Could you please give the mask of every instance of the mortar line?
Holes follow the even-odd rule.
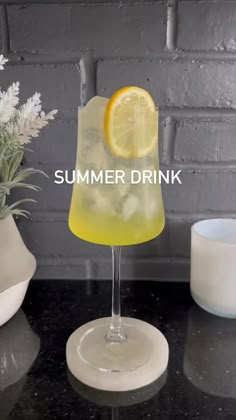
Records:
[[[170,164],[172,162],[174,154],[174,144],[176,128],[176,123],[175,119],[171,116],[167,116],[164,121],[165,127],[163,134],[162,151],[162,156],[161,161],[166,164]]]
[[[167,163],[163,162],[161,164],[161,169],[163,170],[170,169],[170,164],[176,169],[183,169],[188,172],[192,170],[196,171],[197,173],[202,172],[209,171],[213,172],[224,171],[234,173],[236,172],[236,162],[235,160],[219,162],[213,161],[215,162],[202,163],[204,162],[190,162],[182,163],[174,160]],[[67,170],[69,171],[74,170],[74,162],[62,164],[62,162],[49,162],[43,164],[43,168],[48,171],[50,171],[50,175],[51,173],[58,169],[58,165],[62,165],[60,167],[61,170]],[[40,166],[40,162],[34,161],[36,163],[42,168],[42,163]],[[33,163],[32,159],[30,163]]]
[[[59,263],[60,266],[60,261],[64,266],[64,261],[69,261],[73,264],[82,264],[87,265],[88,261],[93,263],[94,262],[106,262],[110,264],[110,258],[92,256],[88,258],[78,257],[63,256],[59,257],[55,255],[56,256],[48,257],[39,257],[39,261],[46,263],[50,263],[51,259],[55,260],[56,259]],[[182,263],[188,262],[189,258],[187,257],[173,257],[169,256],[163,257],[159,257],[155,260],[155,256],[141,256],[143,257],[137,256],[138,257],[132,256],[125,256],[122,258],[123,262],[123,263],[140,261],[141,262],[151,262],[157,263],[176,262],[181,264]]]
[[[163,106],[165,107],[160,107],[160,115],[164,117],[170,115],[177,119],[185,119],[198,118],[196,119],[207,118],[212,119],[213,117],[221,121],[226,121],[227,118],[231,119],[233,117],[236,123],[236,109],[232,108],[224,108],[202,107],[169,107]]]
[[[94,58],[97,62],[99,64],[104,62],[113,64],[146,63],[170,62],[183,62],[181,63],[195,62],[204,64],[210,62],[222,62],[222,60],[234,64],[236,60],[236,52],[230,52],[224,51],[220,52],[216,51],[184,51],[176,49],[172,51],[168,50],[149,56],[125,56],[121,57],[101,56],[94,54]],[[9,56],[10,61],[9,64],[13,66],[22,65],[54,65],[73,64],[78,63],[83,54],[82,50],[76,55],[71,54],[69,55],[60,54],[48,55],[41,53],[34,55],[33,53],[22,51],[16,51],[16,53],[10,53]]]
[[[177,212],[171,211],[166,211],[166,219],[171,221],[176,220],[188,219],[189,220],[203,218],[207,216],[208,218],[212,215],[215,217],[223,215],[229,217],[235,217],[235,212],[231,211],[224,210],[220,211],[218,210],[214,211],[213,209],[208,211],[200,211],[196,213],[192,212],[187,212],[181,211]],[[39,222],[47,223],[51,223],[51,221],[57,222],[68,223],[68,211],[65,210],[55,211],[42,210],[42,211],[37,210],[36,212],[31,212],[30,219],[22,223],[41,223]]]
[[[199,50],[187,50],[175,49],[172,51],[168,50],[162,51],[145,56],[141,55],[125,56],[109,56],[101,55],[96,59],[98,59],[98,63],[105,62],[113,64],[140,63],[147,63],[168,62],[192,62],[192,64],[199,63],[206,63],[210,61],[217,61],[222,62],[222,60],[228,61],[233,63],[236,59],[236,51]]]
[[[9,27],[8,22],[7,9],[6,5],[2,5],[1,7],[0,5],[0,18],[1,26],[2,44],[2,50],[4,55],[7,57],[10,51],[10,46]]]
[[[173,117],[173,119],[183,121],[189,121],[193,120],[200,121],[216,122],[229,123],[236,123],[236,109],[232,108],[225,108],[191,107],[173,107],[159,106],[159,114],[161,118]],[[66,121],[73,122],[77,117],[77,107],[73,107],[71,108],[60,108],[59,113],[55,122],[56,124],[58,121],[62,122]],[[45,111],[49,112],[51,110],[45,105]]]
[[[167,5],[167,16],[166,37],[166,49],[171,52],[172,52],[176,49],[177,39],[178,16],[178,1],[176,0],[169,0],[168,4]]]
[[[77,4],[83,7],[94,6],[114,6],[114,5],[118,7],[129,7],[131,4],[129,4],[127,0],[127,4],[126,4],[120,0],[108,1],[102,1],[102,0],[98,2],[94,1],[78,0],[37,0],[32,1],[26,0],[0,0],[0,4],[18,5],[22,4],[24,5],[45,4],[70,4]],[[141,4],[156,4],[157,2],[161,3],[165,2],[166,4],[168,0],[132,0],[132,4],[137,6]]]

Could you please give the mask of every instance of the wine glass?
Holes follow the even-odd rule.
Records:
[[[142,157],[126,157],[118,156],[112,152],[104,137],[104,117],[108,104],[108,98],[94,97],[87,105],[79,108],[78,119],[78,139],[75,178],[69,215],[69,227],[73,234],[82,239],[93,243],[112,246],[113,277],[112,298],[112,313],[111,318],[101,318],[88,323],[77,329],[70,337],[67,344],[67,364],[72,373],[80,380],[86,384],[95,388],[114,391],[126,391],[144,386],[154,381],[165,371],[168,361],[168,344],[161,332],[146,322],[132,318],[121,318],[120,309],[120,263],[122,246],[132,245],[148,241],[159,235],[164,227],[165,219],[160,185],[158,183],[144,182],[143,175],[158,173],[159,167],[158,156],[156,147]],[[136,130],[140,128],[140,121],[147,118],[142,107],[136,107],[132,122]],[[146,130],[151,129],[151,122],[157,124],[158,118],[158,109],[156,108],[150,120],[150,127],[146,125]],[[116,179],[117,174],[124,174],[123,183],[120,178]]]

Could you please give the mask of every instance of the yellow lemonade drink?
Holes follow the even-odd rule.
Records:
[[[78,136],[77,155],[75,179],[69,216],[69,228],[77,236],[90,242],[107,245],[130,245],[148,241],[160,234],[163,229],[165,221],[161,190],[159,183],[150,182],[150,178],[144,184],[142,175],[144,171],[154,172],[158,173],[159,167],[157,148],[157,138],[158,132],[154,130],[158,125],[158,116],[156,108],[152,109],[152,118],[148,119],[148,115],[144,105],[136,109],[135,114],[128,115],[129,108],[125,108],[125,117],[128,122],[122,126],[118,118],[122,109],[118,107],[117,119],[112,120],[114,109],[109,106],[110,102],[107,98],[95,97],[85,106],[79,109],[78,124]],[[132,139],[126,124],[135,126]],[[123,99],[123,103],[127,106],[127,98]],[[149,144],[151,137],[153,144]],[[131,146],[127,147],[127,141]],[[142,93],[141,88],[138,94]],[[145,141],[146,136],[149,141]]]

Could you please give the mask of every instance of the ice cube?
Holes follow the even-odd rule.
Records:
[[[131,187],[130,184],[126,183],[124,184],[122,183],[118,183],[116,187],[116,188],[118,192],[119,197],[122,198],[126,196],[130,190]]]
[[[93,206],[95,210],[106,213],[106,214],[115,215],[115,208],[114,203],[110,196],[106,194],[105,190],[101,191],[101,187],[96,187],[98,188],[91,188],[91,197],[93,200]]]
[[[80,109],[79,113],[78,130],[78,152],[77,157],[78,161],[78,165],[83,167],[87,165],[89,169],[99,169],[103,167],[106,163],[106,157],[104,133],[104,116],[108,100],[108,99],[95,96],[97,97],[92,98],[85,107]]]
[[[99,96],[95,96],[86,104],[87,105],[83,108],[90,111],[91,113],[91,110],[97,110],[103,108],[104,106],[106,107],[109,100],[110,99],[103,97]]]
[[[159,204],[158,202],[158,198],[154,196],[152,197],[150,194],[149,198],[148,203],[149,204],[144,206],[143,211],[145,215],[146,218],[152,218],[158,211]]]
[[[83,124],[82,125],[83,134],[85,131],[92,132],[94,130],[97,135],[103,136],[104,118],[105,111],[108,103],[109,99],[97,96],[96,96],[90,100],[85,107],[80,110],[79,124]]]
[[[140,208],[140,204],[139,200],[135,195],[131,194],[125,198],[123,202],[122,213],[122,218],[126,221],[128,221]]]
[[[92,169],[96,171],[109,169],[108,168],[108,163],[109,165],[108,157],[106,151],[102,142],[100,142],[91,147],[90,152],[87,156],[87,162],[89,166]]]

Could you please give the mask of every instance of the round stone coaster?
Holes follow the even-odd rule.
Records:
[[[77,329],[69,338],[66,348],[66,356],[68,368],[71,372],[78,380],[91,387],[102,390],[111,391],[127,391],[140,388],[152,383],[160,377],[165,371],[167,367],[169,354],[168,344],[162,333],[157,329],[151,325],[143,321],[132,318],[122,318],[122,322],[123,328],[128,338],[126,342],[121,344],[115,343],[115,345],[106,342],[105,337],[112,318],[101,318],[90,322]]]

